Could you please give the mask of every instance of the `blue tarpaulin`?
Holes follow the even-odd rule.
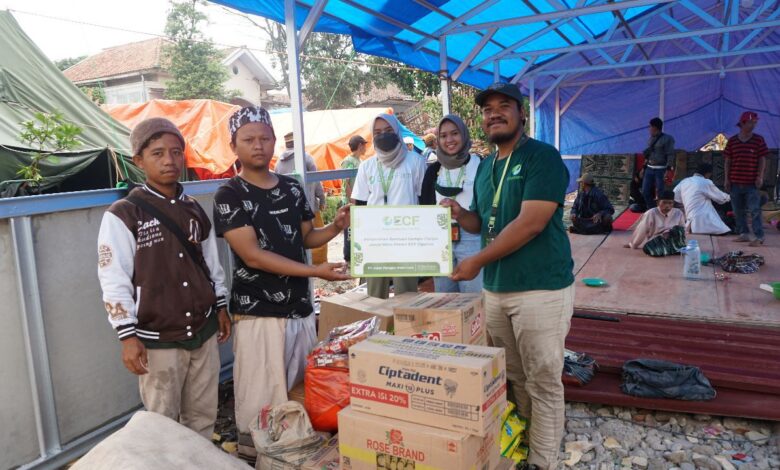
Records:
[[[482,89],[493,82],[496,72],[500,81],[510,81],[520,73],[519,83],[526,93],[534,86],[536,100],[545,97],[536,114],[536,137],[551,143],[555,142],[555,86],[559,85],[560,151],[565,154],[640,152],[647,144],[649,119],[661,115],[666,119],[665,131],[674,136],[678,147],[695,151],[721,132],[731,137],[737,130],[735,124],[742,110],[757,111],[761,119],[757,130],[773,148],[780,144],[780,113],[776,110],[780,97],[780,8],[776,0],[625,0],[610,2],[603,0],[329,0],[313,30],[350,35],[358,52],[386,57],[432,73],[440,73],[440,38],[445,38],[447,73],[460,81]],[[280,0],[220,0],[214,2],[284,23],[284,2]],[[315,0],[296,0],[296,23],[300,29]]]

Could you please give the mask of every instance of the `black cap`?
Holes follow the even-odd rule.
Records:
[[[522,105],[523,101],[523,96],[519,88],[515,84],[498,82],[491,85],[476,96],[475,101],[478,106],[482,106],[487,97],[495,93],[502,94],[516,100]]]
[[[665,200],[669,200],[674,201],[675,199],[675,195],[674,191],[670,190],[664,190],[662,191],[661,191],[657,198],[658,201]]]

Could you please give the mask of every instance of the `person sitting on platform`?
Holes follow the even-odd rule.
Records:
[[[640,219],[630,242],[624,246],[628,248],[641,248],[647,255],[656,257],[677,254],[681,248],[686,247],[685,234],[685,215],[681,210],[674,207],[674,192],[670,190],[663,190],[657,200],[657,207],[651,209],[644,213]]]
[[[729,228],[721,219],[712,203],[724,204],[730,200],[730,195],[718,189],[711,179],[712,171],[712,164],[701,162],[693,176],[683,179],[674,189],[675,201],[683,206],[687,221],[686,228],[688,233],[722,235],[730,232]]]
[[[601,189],[595,185],[595,181],[592,175],[586,173],[579,178],[580,188],[571,210],[571,216],[572,226],[569,227],[569,232],[586,235],[607,233],[611,232],[612,228],[614,209],[608,198]]]

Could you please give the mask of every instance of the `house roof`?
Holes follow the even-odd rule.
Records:
[[[167,40],[163,38],[155,38],[147,40],[121,45],[106,49],[97,54],[88,57],[67,69],[63,72],[72,82],[77,83],[102,79],[143,72],[161,68],[163,60],[163,47]]]
[[[406,101],[415,102],[416,100],[411,96],[405,93],[395,84],[389,84],[382,88],[373,87],[365,93],[361,93],[358,98],[360,105],[364,105],[368,103],[383,103],[391,101]]]
[[[259,81],[269,89],[277,87],[277,82],[270,73],[259,61],[251,51],[245,47],[232,47],[223,50],[224,58],[221,63],[227,67],[236,62],[240,62],[246,66]]]

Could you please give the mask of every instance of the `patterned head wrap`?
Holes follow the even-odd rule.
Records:
[[[252,106],[250,107],[244,107],[234,113],[229,120],[228,125],[231,137],[231,141],[235,139],[235,135],[239,128],[247,124],[256,122],[265,124],[270,127],[273,134],[273,127],[269,113],[265,108],[258,106]]]

